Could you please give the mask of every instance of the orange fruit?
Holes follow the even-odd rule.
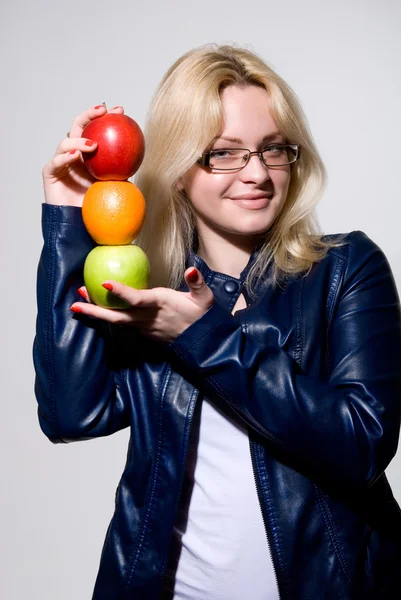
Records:
[[[129,181],[98,181],[91,185],[85,194],[82,207],[82,216],[87,231],[98,245],[121,245],[130,244],[137,236],[143,224],[145,217],[146,205],[144,197],[138,187]]]

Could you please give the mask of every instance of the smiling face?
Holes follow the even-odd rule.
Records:
[[[200,238],[206,240],[212,232],[237,244],[251,247],[271,225],[279,213],[285,201],[290,183],[291,167],[287,166],[272,169],[265,166],[257,155],[253,155],[244,169],[221,173],[196,164],[178,181],[178,188],[184,190],[194,209]],[[210,149],[247,148],[253,151],[262,149],[266,144],[274,141],[283,143],[287,142],[278,130],[269,110],[269,98],[265,89],[254,86],[243,87],[229,86],[223,90],[221,97],[224,113],[224,127],[220,134],[220,138],[215,141]],[[243,198],[248,195],[270,196],[261,199],[249,200]],[[223,138],[236,138],[235,142]]]

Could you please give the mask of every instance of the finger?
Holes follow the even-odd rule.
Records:
[[[124,114],[124,110],[123,106],[119,105],[118,105],[107,111],[110,113]]]
[[[70,132],[70,138],[74,138],[81,137],[82,132],[84,128],[89,122],[98,117],[106,114],[107,110],[105,103],[104,104],[100,104],[90,108],[74,118]]]
[[[136,308],[157,307],[161,306],[163,299],[163,288],[156,288],[139,290],[113,280],[107,280],[102,283],[103,286],[117,296],[129,303],[131,306]]]
[[[83,152],[93,152],[97,147],[97,142],[83,138],[73,138],[75,139],[65,138],[65,140],[59,145],[53,158],[44,168],[42,172],[45,177],[51,177],[57,175],[66,166],[76,161],[81,157]]]
[[[59,145],[56,150],[55,155],[62,154],[69,151],[74,150],[78,150],[81,152],[90,152],[94,151],[97,147],[97,142],[93,140],[86,138],[65,138]]]
[[[111,323],[120,324],[125,321],[132,322],[132,318],[129,318],[129,314],[123,315],[124,311],[119,309],[108,309],[98,306],[94,304],[79,302],[75,302],[70,306],[70,310],[73,312],[100,319],[107,321]]]
[[[82,153],[77,150],[73,150],[62,154],[55,155],[51,161],[45,165],[42,171],[43,178],[50,178],[56,176],[66,167],[80,159]]]
[[[73,137],[71,130],[69,136],[65,137],[59,145],[56,150],[56,154],[61,154],[65,152],[69,151],[73,149],[78,149],[82,152],[91,152],[95,150],[97,146],[97,142],[88,138],[80,137]],[[116,106],[109,111],[109,113],[120,114],[124,114],[124,108],[121,106]]]
[[[107,111],[106,103],[102,103],[102,104],[92,107],[82,113],[75,118],[72,125],[69,138],[81,137],[83,130],[88,123],[94,119],[107,113],[107,112],[120,114],[124,114],[124,109],[120,104]]]
[[[83,286],[77,289],[78,293],[87,301],[91,301],[90,300],[87,290],[85,286]]]
[[[132,310],[115,309],[105,308],[89,303],[75,302],[70,307],[71,312],[80,314],[94,318],[103,320],[113,324],[120,325],[127,324],[134,325],[137,323],[154,320],[150,315],[135,314]],[[137,311],[140,313],[143,311]]]
[[[213,292],[211,290],[207,285],[202,274],[199,270],[194,267],[191,267],[185,271],[184,275],[186,280],[192,297],[194,301],[198,304],[203,304],[207,305],[213,302],[214,298]]]

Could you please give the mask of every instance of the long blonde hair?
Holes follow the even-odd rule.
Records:
[[[292,89],[256,54],[246,49],[232,45],[207,44],[187,52],[170,67],[157,88],[149,109],[144,130],[146,145],[145,157],[134,181],[145,196],[147,207],[145,223],[135,242],[146,252],[151,265],[150,287],[170,287],[177,290],[183,278],[186,256],[193,247],[196,234],[195,215],[189,199],[176,186],[177,181],[198,159],[221,129],[224,119],[220,93],[226,87],[232,85],[242,86],[253,85],[263,87],[268,92],[272,116],[279,130],[290,143],[301,145],[300,159],[291,166],[291,177],[287,197],[280,212],[269,229],[245,281],[248,291],[252,295],[255,284],[272,262],[272,279],[277,283],[293,274],[309,272],[314,263],[322,259],[330,247],[341,243],[322,239],[318,229],[314,209],[321,196],[327,180],[326,169],[318,153],[298,98]]]

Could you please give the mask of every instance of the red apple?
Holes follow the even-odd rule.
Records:
[[[91,153],[84,153],[83,157],[89,173],[98,180],[126,180],[138,170],[143,160],[145,149],[145,141],[141,128],[133,119],[126,115],[110,113],[93,119],[83,130],[82,137],[96,141],[98,145],[95,151]]]

